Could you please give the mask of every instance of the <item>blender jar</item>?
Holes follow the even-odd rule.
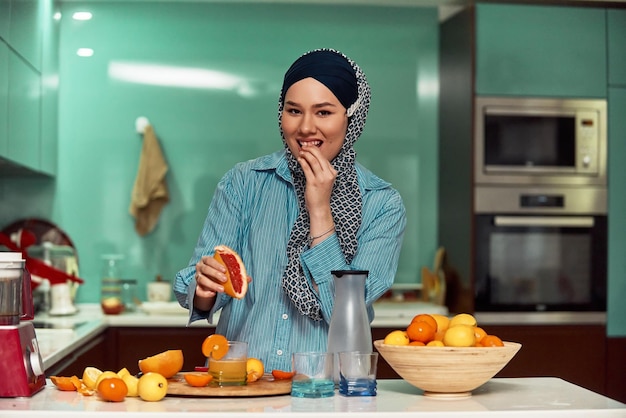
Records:
[[[124,303],[122,299],[122,293],[121,264],[123,260],[123,255],[117,254],[108,254],[102,256],[103,264],[103,269],[101,283],[101,296],[100,301],[101,307],[104,313],[110,315],[120,314],[124,309]]]

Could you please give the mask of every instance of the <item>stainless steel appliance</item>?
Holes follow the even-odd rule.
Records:
[[[493,210],[485,210],[489,205],[483,201],[475,216],[475,273],[474,277],[475,307],[477,311],[606,311],[607,245],[607,222],[605,193],[574,188],[561,191],[517,188],[508,191],[492,204]]]
[[[45,378],[42,359],[40,354],[33,324],[27,320],[32,320],[34,315],[30,277],[20,252],[0,252],[0,342],[0,397],[28,397],[41,390],[45,385]]]
[[[474,180],[475,184],[576,185],[596,186],[606,184],[607,122],[607,106],[604,100],[538,98],[480,97],[475,100],[474,123]]]

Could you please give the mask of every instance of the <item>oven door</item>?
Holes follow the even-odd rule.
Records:
[[[482,214],[476,216],[475,311],[606,311],[607,220],[605,216],[592,216],[516,215]]]

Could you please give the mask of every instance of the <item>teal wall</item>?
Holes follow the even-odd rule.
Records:
[[[418,282],[419,267],[431,264],[436,249],[438,29],[437,10],[428,8],[402,8],[209,3],[85,2],[63,2],[59,54],[60,71],[58,173],[56,178],[18,177],[0,179],[0,225],[5,225],[19,218],[35,216],[53,220],[73,238],[78,250],[81,274],[87,283],[79,289],[78,302],[96,302],[98,297],[102,253],[125,254],[124,276],[140,279],[140,297],[145,295],[145,283],[159,274],[169,279],[188,262],[215,187],[222,174],[237,162],[282,148],[277,125],[277,99],[284,71],[298,55],[315,47],[333,47],[346,53],[364,69],[372,88],[373,99],[365,132],[357,144],[357,159],[399,189],[408,211],[406,236],[396,282]],[[165,208],[155,232],[139,238],[128,210],[142,143],[133,126],[138,116],[146,116],[152,122],[170,167],[167,179],[171,201]],[[145,66],[136,83],[115,77],[115,70],[128,65],[160,66],[160,77],[180,69],[220,71],[242,80],[237,88],[200,88],[147,84],[150,77]],[[71,20],[73,11],[92,11],[93,20],[80,22]],[[88,59],[75,55],[79,47],[91,47],[95,54]],[[190,77],[178,75],[178,83]]]

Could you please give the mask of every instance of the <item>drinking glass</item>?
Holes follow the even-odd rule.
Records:
[[[241,386],[246,385],[246,380],[247,376],[246,369],[248,345],[247,342],[235,341],[228,341],[228,352],[221,359],[217,360],[212,357],[208,358],[208,371],[213,377],[212,384],[220,386]]]
[[[339,373],[340,377],[339,388],[339,394],[346,396],[376,396],[376,390],[377,386],[376,379],[378,356],[378,352],[363,352],[352,351],[348,352],[339,352]]]
[[[295,397],[304,398],[321,398],[334,396],[334,381],[333,374],[334,354],[325,352],[307,352],[303,353],[294,353],[292,357],[292,369],[295,373],[292,382],[292,388],[291,395]]]

